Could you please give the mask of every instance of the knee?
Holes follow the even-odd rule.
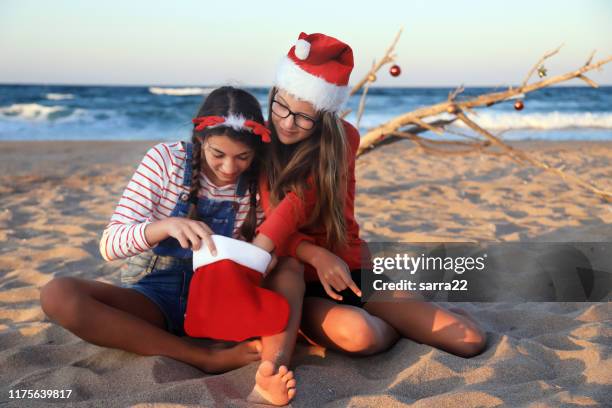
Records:
[[[369,321],[367,317],[362,315],[362,313],[356,313],[338,328],[339,336],[337,341],[342,349],[347,352],[364,355],[373,354],[381,350],[381,336]]]
[[[40,292],[40,300],[41,308],[48,317],[60,323],[70,316],[71,312],[78,309],[74,302],[77,293],[77,285],[74,278],[66,277],[55,278],[43,286]]]

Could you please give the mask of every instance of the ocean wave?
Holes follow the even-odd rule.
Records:
[[[181,96],[203,95],[212,92],[213,88],[190,87],[178,88],[149,87],[148,89],[150,93],[158,95]]]
[[[53,93],[47,93],[45,97],[49,100],[60,100],[73,99],[75,95],[71,94]]]
[[[12,118],[30,121],[40,121],[51,120],[59,116],[65,116],[60,113],[66,109],[62,106],[46,106],[32,103],[30,104],[14,104],[7,107],[0,107],[0,115],[1,115],[7,118]]]
[[[608,113],[569,113],[552,112],[548,113],[534,113],[530,114],[512,113],[480,113],[471,117],[474,121],[484,128],[492,130],[550,130],[586,128],[591,129],[612,129],[612,114]],[[455,122],[461,126],[466,126],[462,123]]]

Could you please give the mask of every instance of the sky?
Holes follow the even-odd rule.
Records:
[[[381,58],[400,27],[405,28],[396,50],[396,62],[402,69],[402,76],[392,78],[385,67],[377,76],[377,86],[502,86],[519,83],[543,54],[563,44],[562,51],[545,65],[551,76],[582,67],[592,50],[597,49],[595,61],[612,55],[612,0],[453,1],[441,0],[417,1],[332,1],[328,0],[286,1],[151,1],[1,0],[0,5],[0,83],[155,85],[217,85],[268,86],[272,81],[277,63],[295,41],[300,32],[322,32],[340,39],[351,45],[355,56],[354,82],[361,78],[372,65],[373,60]],[[601,71],[588,75],[602,85],[612,85],[612,62]],[[578,79],[569,84],[584,85]]]

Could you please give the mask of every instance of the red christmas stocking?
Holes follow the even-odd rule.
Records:
[[[249,243],[218,235],[212,235],[217,251],[217,256],[212,256],[206,246],[194,252],[193,261],[194,274],[190,284],[184,328],[186,333],[192,337],[203,337],[222,340],[241,341],[250,338],[277,334],[285,329],[289,315],[289,305],[285,298],[275,292],[259,287],[264,273],[271,259],[269,253]]]

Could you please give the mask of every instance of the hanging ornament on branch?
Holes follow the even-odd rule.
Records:
[[[537,72],[540,78],[547,76],[547,71],[542,62],[559,52],[559,48],[547,53],[533,66],[519,87],[510,86],[506,91],[494,91],[457,101],[456,96],[463,91],[463,86],[450,94],[447,101],[421,107],[398,116],[369,130],[361,137],[357,157],[378,147],[404,138],[409,138],[417,143],[425,141],[415,134],[424,131],[433,131],[437,133],[450,132],[446,127],[458,119],[487,140],[476,139],[471,146],[482,153],[497,155],[507,155],[521,163],[535,166],[558,175],[566,181],[583,187],[608,201],[612,201],[612,192],[602,190],[578,177],[566,173],[561,169],[540,161],[523,152],[512,147],[471,121],[464,112],[473,113],[472,109],[483,106],[490,106],[502,102],[513,102],[514,108],[519,111],[524,109],[524,101],[526,93],[567,81],[577,77],[596,89],[599,85],[584,75],[612,61],[612,56],[593,63],[594,51],[585,64],[574,71],[529,84],[530,77]],[[392,53],[401,33],[401,29],[383,58],[373,65],[371,69],[351,91],[351,95],[365,85],[358,116],[358,122],[363,112],[367,88],[372,82],[368,80],[369,74],[374,74],[386,63],[394,63]],[[454,116],[451,119],[428,121],[422,119],[438,116],[442,111]],[[495,145],[503,151],[485,151],[485,146]],[[398,66],[398,70],[389,69],[390,75],[400,75],[401,71]],[[401,129],[408,125],[416,126],[416,130],[406,131]],[[436,141],[438,145],[451,144],[455,141]],[[448,148],[442,154],[453,154]],[[473,135],[459,135],[474,139]]]
[[[538,68],[538,74],[540,78],[547,76],[547,69],[542,65],[541,64]]]
[[[399,65],[395,64],[390,67],[389,72],[391,76],[396,77],[400,75],[401,73],[401,69]]]
[[[514,109],[518,111],[519,111],[523,110],[524,106],[524,102],[521,100],[517,100],[514,104]]]
[[[351,90],[349,94],[349,97],[353,95],[363,87],[367,87],[377,80],[376,74],[383,65],[394,62],[395,55],[394,50],[403,30],[401,28],[396,35],[392,43],[383,56],[378,62],[374,61],[371,69],[365,75]],[[367,94],[367,88],[366,88],[362,94],[359,106],[360,107],[360,111],[357,116],[357,124],[359,123],[365,104],[365,98]],[[390,70],[391,75],[397,76],[402,72],[399,66],[395,65],[397,69]],[[350,109],[340,113],[340,118],[345,118],[350,113]]]
[[[397,34],[389,48],[386,51],[384,55],[380,60],[376,62],[370,70],[350,91],[349,96],[355,94],[363,86],[367,83],[372,82],[370,75],[374,75],[374,80],[376,79],[375,75],[382,66],[386,64],[394,62],[395,55],[394,52],[395,48],[403,30],[404,29],[400,29]],[[345,116],[346,112],[342,114]]]

